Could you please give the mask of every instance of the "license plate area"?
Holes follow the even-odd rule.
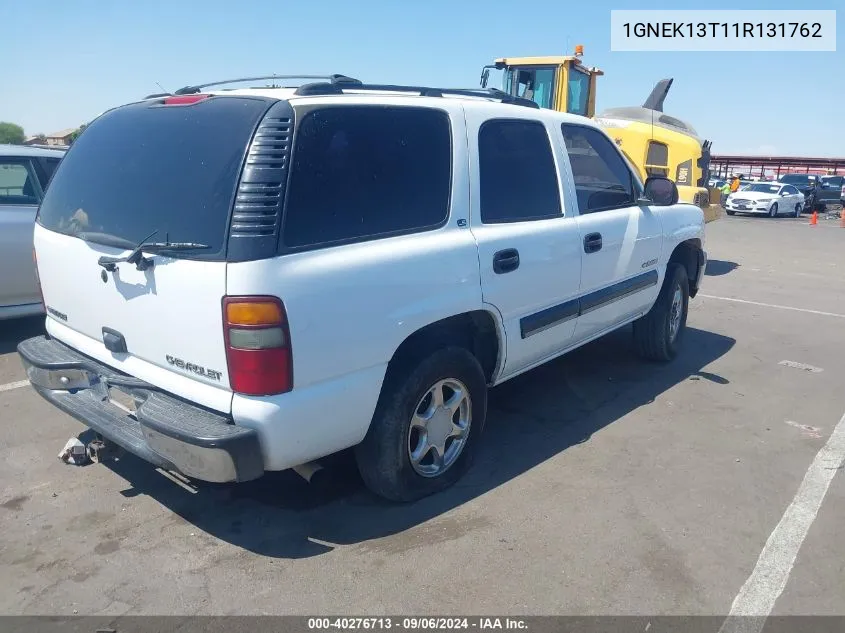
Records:
[[[136,402],[134,396],[124,391],[117,387],[109,386],[108,391],[108,399],[110,403],[125,411],[130,414],[134,415],[136,411]]]

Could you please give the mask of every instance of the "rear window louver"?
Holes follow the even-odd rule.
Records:
[[[287,179],[293,130],[293,110],[288,102],[280,101],[273,105],[267,113],[255,133],[249,148],[235,200],[229,236],[228,261],[244,261],[275,256]]]

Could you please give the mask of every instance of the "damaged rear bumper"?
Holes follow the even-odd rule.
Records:
[[[184,401],[145,382],[119,372],[86,356],[48,336],[39,336],[21,342],[18,347],[29,380],[40,395],[105,438],[156,466],[209,482],[247,481],[262,476],[264,469],[259,440],[255,431],[234,425],[227,416]],[[131,401],[128,407],[118,401],[115,390]]]

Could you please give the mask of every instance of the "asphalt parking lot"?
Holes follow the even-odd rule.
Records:
[[[494,389],[481,458],[465,480],[448,492],[405,507],[383,503],[364,490],[352,465],[342,456],[331,465],[331,480],[312,488],[293,473],[279,473],[242,486],[199,486],[193,495],[131,456],[106,465],[68,466],[55,457],[66,441],[84,428],[45,403],[27,386],[14,349],[18,341],[39,331],[39,321],[0,322],[0,614],[466,614],[728,614],[770,608],[774,614],[845,614],[845,480],[842,457],[845,414],[845,231],[832,221],[811,227],[802,219],[724,218],[708,225],[709,268],[702,294],[692,301],[685,350],[672,364],[656,366],[636,359],[626,329]]]

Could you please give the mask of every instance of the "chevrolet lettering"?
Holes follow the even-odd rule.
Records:
[[[180,369],[200,375],[215,380],[219,381],[222,375],[221,372],[205,368],[205,367],[168,355],[166,357],[168,363]]]

